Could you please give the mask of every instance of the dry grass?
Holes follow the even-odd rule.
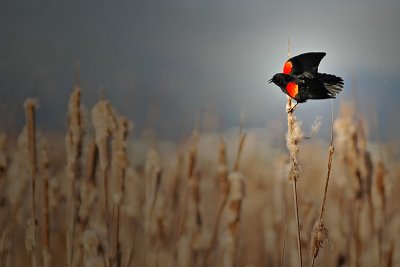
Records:
[[[400,195],[400,170],[396,145],[379,144],[380,150],[368,139],[366,121],[354,112],[351,104],[343,104],[340,112],[333,124],[334,138],[330,144],[314,138],[304,140],[299,123],[292,113],[288,122],[289,130],[287,143],[290,153],[275,143],[283,136],[270,136],[269,129],[246,129],[246,134],[228,131],[222,134],[194,131],[192,138],[179,144],[172,144],[153,139],[134,138],[130,121],[118,114],[107,100],[101,99],[91,111],[91,126],[83,111],[75,89],[71,97],[66,147],[60,135],[45,134],[35,131],[35,103],[29,100],[26,105],[27,124],[18,137],[0,135],[0,183],[1,201],[0,266],[129,266],[299,266],[299,246],[304,265],[327,266],[398,266],[400,262],[399,244],[400,216],[398,203]],[[293,215],[293,192],[287,184],[288,173],[290,182],[296,184],[297,206],[296,212],[298,220]],[[326,150],[329,146],[327,173]]]

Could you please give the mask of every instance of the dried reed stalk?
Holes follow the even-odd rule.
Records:
[[[116,121],[114,112],[109,102],[104,100],[100,100],[92,109],[91,113],[92,121],[95,131],[95,138],[96,144],[98,148],[99,154],[99,165],[103,182],[104,189],[105,205],[105,217],[107,220],[109,211],[108,190],[108,181],[109,159],[109,150],[108,148],[111,136],[116,127]]]
[[[243,133],[242,128],[240,128],[238,148],[234,164],[233,171],[228,176],[229,188],[228,190],[229,194],[227,206],[227,237],[225,241],[225,251],[223,257],[223,263],[224,267],[233,267],[235,263],[236,250],[237,242],[237,233],[240,222],[241,209],[244,196],[244,187],[245,187],[243,174],[239,172],[239,168],[240,160],[246,138],[246,133]]]
[[[215,223],[213,229],[211,240],[205,254],[203,267],[207,266],[208,260],[212,250],[216,243],[219,230],[219,225],[222,217],[223,211],[226,205],[229,193],[229,189],[228,174],[229,174],[227,165],[226,150],[226,146],[222,135],[221,135],[218,154],[218,174],[220,186],[221,199]]]
[[[161,181],[161,167],[160,158],[158,153],[156,149],[150,148],[147,154],[147,157],[145,165],[145,192],[145,206],[144,211],[145,221],[144,226],[145,230],[145,234],[144,263],[145,267],[149,262],[149,255],[152,251],[153,247],[153,242],[155,234],[157,227],[157,223],[153,216],[155,212],[156,203],[158,198]]]
[[[246,133],[243,133],[242,130],[240,130],[239,139],[238,149],[235,160],[233,168],[233,171],[237,171],[239,170],[239,166],[240,160],[242,153],[246,137]]]
[[[102,99],[91,109],[91,118],[95,131],[95,139],[96,145],[98,149],[99,155],[99,163],[101,178],[103,182],[104,198],[104,217],[106,228],[107,243],[106,248],[107,261],[106,262],[108,267],[110,264],[110,251],[109,244],[110,246],[109,238],[110,240],[109,209],[109,202],[108,198],[109,192],[109,183],[108,179],[109,171],[109,160],[110,156],[109,147],[109,143],[111,139],[112,134],[116,128],[116,119],[115,113],[111,106],[109,102]]]
[[[92,213],[98,197],[98,191],[96,186],[95,175],[96,168],[97,164],[97,149],[94,140],[89,142],[87,149],[85,164],[85,178],[82,182],[80,188],[80,203],[78,217],[79,215],[79,221],[78,230],[77,230],[80,249],[78,250],[79,254],[74,257],[74,266],[78,266],[82,265],[83,257],[85,253],[84,250],[85,242],[84,238],[84,234],[87,229],[87,226],[89,222],[90,216]]]
[[[189,212],[188,213],[190,216],[189,222],[192,233],[191,234],[192,238],[191,239],[191,245],[192,247],[196,235],[199,233],[202,222],[200,211],[199,206],[200,208],[200,202],[199,181],[199,177],[197,173],[195,173],[195,167],[197,162],[197,158],[199,137],[196,131],[193,137],[193,141],[189,153],[189,158],[188,181],[188,187],[189,193],[191,197],[188,201]]]
[[[198,186],[195,175],[195,169],[197,162],[198,144],[199,138],[199,134],[195,129],[192,134],[192,140],[191,145],[189,151],[188,159],[187,180],[187,184],[184,195],[182,204],[183,206],[178,228],[178,266],[187,266],[190,262],[191,257],[192,253],[193,237],[195,231],[196,223],[196,215],[197,213],[195,204],[196,198],[193,194],[191,199],[189,196],[189,194],[196,191],[196,186]]]
[[[66,148],[67,156],[66,171],[69,182],[69,207],[67,241],[67,266],[72,266],[74,257],[74,248],[80,246],[76,246],[75,234],[76,214],[77,205],[76,200],[76,192],[77,180],[80,176],[80,159],[82,148],[83,127],[82,122],[81,105],[80,101],[81,95],[79,86],[76,86],[71,94],[68,109],[68,131],[66,137]]]
[[[89,216],[97,198],[97,190],[96,186],[95,175],[97,163],[97,149],[96,145],[94,141],[90,141],[88,145],[86,157],[85,168],[85,179],[82,185],[80,190],[81,198],[81,204],[79,210],[79,214],[80,232],[84,232],[89,220]]]
[[[0,180],[3,181],[7,172],[8,166],[8,158],[5,150],[5,146],[7,137],[6,134],[2,133],[0,133]]]
[[[333,111],[333,101],[331,101],[331,129],[330,144],[328,152],[328,162],[327,173],[323,196],[318,220],[315,224],[313,229],[311,241],[311,251],[312,261],[311,266],[314,267],[315,260],[319,253],[319,251],[327,241],[328,237],[328,229],[324,226],[323,221],[323,217],[325,209],[326,200],[330,177],[332,168],[332,164],[334,149],[333,142],[334,138],[333,129],[334,118]]]
[[[237,233],[240,222],[240,217],[243,199],[244,197],[244,177],[239,171],[234,171],[229,174],[228,179],[230,185],[229,198],[227,206],[227,232],[224,245],[223,264],[224,267],[231,267],[235,266],[235,262],[237,239]]]
[[[377,219],[378,223],[377,228],[379,255],[378,256],[378,265],[382,267],[383,261],[383,231],[384,221],[386,206],[386,202],[385,191],[386,193],[385,184],[385,178],[387,171],[384,163],[382,159],[378,161],[376,170],[375,187],[377,191],[379,198],[379,204],[377,208],[377,213],[378,218]]]
[[[376,217],[375,220],[377,224],[378,255],[378,263],[377,261],[378,266],[382,266],[384,261],[383,256],[383,228],[385,219],[386,207],[386,190],[385,184],[387,172],[383,157],[381,144],[379,146],[379,159],[376,164],[375,183],[374,183],[377,194],[378,195],[377,204],[375,208],[375,213]],[[381,141],[381,136],[376,109],[374,109],[373,116],[373,121],[374,127],[377,131],[377,139]]]
[[[299,144],[303,137],[300,126],[296,118],[293,114],[294,109],[293,108],[290,97],[288,97],[287,106],[288,129],[287,138],[287,146],[289,151],[290,157],[290,169],[288,177],[292,183],[293,187],[293,192],[294,206],[297,228],[297,236],[298,254],[300,266],[302,266],[301,238],[300,233],[300,224],[298,203],[298,199],[297,182],[300,175],[300,167],[298,162]]]
[[[221,196],[220,203],[216,217],[216,221],[214,225],[210,242],[206,250],[204,259],[203,266],[207,266],[209,257],[211,252],[215,245],[217,240],[219,226],[222,216],[224,210],[226,206],[229,194],[229,190],[230,186],[228,180],[228,174],[229,174],[227,165],[226,152],[226,145],[221,134],[219,149],[218,154],[218,174],[220,185]],[[244,143],[245,139],[245,134],[240,134],[238,150],[235,160],[234,169],[238,171],[240,158]]]
[[[371,195],[372,190],[373,166],[371,155],[367,148],[367,140],[365,130],[365,125],[363,120],[359,119],[357,124],[354,123],[354,112],[351,105],[342,104],[340,117],[336,120],[334,125],[336,134],[338,140],[337,144],[342,152],[340,157],[346,168],[347,174],[351,183],[352,203],[355,203],[352,212],[350,213],[352,234],[353,235],[351,247],[351,260],[355,265],[359,265],[362,256],[363,246],[361,238],[360,229],[369,229],[368,234],[372,234],[371,230],[374,229],[374,212]],[[367,224],[359,218],[365,204],[367,204],[369,219]]]
[[[28,143],[29,157],[31,176],[31,210],[32,214],[31,221],[27,224],[31,226],[27,228],[27,231],[31,230],[32,232],[28,235],[31,235],[28,242],[32,242],[27,246],[30,247],[31,251],[29,251],[30,258],[30,262],[32,266],[36,267],[38,263],[37,258],[37,246],[36,242],[37,238],[37,231],[36,226],[37,222],[36,213],[36,202],[35,198],[37,167],[36,142],[36,128],[35,113],[37,106],[37,102],[34,98],[30,98],[25,101],[24,105],[26,118],[26,125],[28,132]]]
[[[124,194],[124,178],[126,170],[128,166],[128,160],[126,152],[126,140],[128,133],[128,120],[120,116],[117,120],[117,127],[114,138],[112,146],[113,151],[112,168],[112,172],[115,183],[115,187],[116,191],[114,192],[113,197],[114,210],[116,210],[116,214],[114,214],[113,231],[113,236],[112,238],[110,255],[111,259],[111,266],[121,266],[122,253],[120,237],[120,229],[121,225],[120,218],[120,211]]]
[[[360,118],[357,125],[354,122],[354,113],[352,105],[341,105],[341,112],[340,116],[335,122],[335,127],[336,135],[338,140],[337,144],[342,152],[340,157],[346,168],[347,174],[351,183],[352,203],[355,203],[352,211],[349,215],[351,219],[351,227],[353,236],[351,246],[351,260],[355,265],[359,265],[362,257],[363,245],[360,229],[365,229],[369,230],[367,234],[372,234],[372,229],[375,229],[374,214],[374,209],[372,203],[372,198],[371,194],[372,190],[373,166],[371,154],[367,148],[367,141],[364,121]],[[367,205],[369,218],[368,223],[360,219],[360,213],[366,203]]]
[[[48,142],[46,139],[42,139],[42,143],[41,145],[42,149],[41,154],[42,179],[42,183],[43,189],[42,193],[43,195],[42,202],[43,200],[42,207],[42,246],[43,266],[46,267],[50,266],[51,259],[50,244],[49,239],[50,241],[49,233],[50,235],[49,226],[49,197],[48,192],[49,182],[48,184],[49,178],[49,161]]]
[[[23,210],[21,208],[25,194],[26,188],[31,189],[31,180],[29,176],[30,170],[29,156],[27,127],[24,127],[17,139],[17,149],[12,153],[9,169],[7,174],[10,175],[14,174],[17,179],[13,179],[8,188],[8,198],[10,203],[11,209],[10,219],[8,221],[8,225],[2,234],[5,239],[5,246],[8,245],[9,250],[6,259],[5,266],[12,267],[16,265],[17,252],[21,249],[16,247],[16,231],[18,224],[17,217]],[[32,247],[30,243],[28,247]],[[28,253],[31,249],[27,249]]]
[[[86,169],[86,181],[95,184],[95,176],[97,163],[97,155],[98,153],[95,141],[94,140],[89,142],[87,151],[86,164],[85,163]]]

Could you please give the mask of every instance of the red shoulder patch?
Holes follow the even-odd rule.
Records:
[[[295,97],[298,93],[298,85],[294,82],[289,82],[286,86],[286,88],[287,92],[290,97],[295,98]]]
[[[286,61],[284,65],[283,72],[284,74],[288,74],[292,71],[293,67],[292,63],[290,61]]]

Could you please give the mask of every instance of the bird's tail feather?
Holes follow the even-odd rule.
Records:
[[[331,96],[335,96],[337,94],[342,90],[344,83],[343,84],[343,79],[334,75],[322,73],[318,73],[318,78],[324,85]]]

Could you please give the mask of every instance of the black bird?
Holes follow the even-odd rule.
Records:
[[[332,74],[318,73],[318,67],[320,62],[327,53],[321,52],[311,52],[309,53],[305,53],[291,58],[284,63],[283,73],[277,73],[269,81],[280,87],[282,91],[293,99],[297,101],[297,104],[305,102],[309,99],[323,99],[334,98],[338,93],[342,91],[343,85],[343,79]]]

